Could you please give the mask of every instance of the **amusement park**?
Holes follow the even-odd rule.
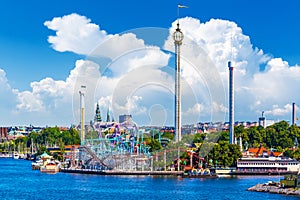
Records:
[[[64,166],[65,172],[75,170],[94,170],[100,172],[121,172],[125,174],[140,172],[152,172],[159,171],[163,173],[164,171],[173,172],[181,172],[185,171],[196,174],[210,174],[207,161],[196,153],[197,146],[190,147],[183,141],[176,143],[174,141],[174,131],[170,133],[163,129],[159,130],[153,128],[148,130],[140,129],[133,123],[129,116],[129,120],[122,123],[116,122],[98,122],[91,126],[86,126],[90,134],[86,135],[80,146],[73,146],[66,155],[66,160],[68,164]]]

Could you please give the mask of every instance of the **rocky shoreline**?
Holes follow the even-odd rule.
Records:
[[[263,184],[258,184],[254,186],[247,189],[248,191],[263,192],[273,193],[278,194],[293,195],[300,196],[300,190],[292,188],[283,188],[277,185]]]

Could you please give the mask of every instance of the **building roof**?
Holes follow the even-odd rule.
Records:
[[[258,157],[269,156],[273,156],[277,157],[283,154],[280,152],[275,152],[268,150],[263,146],[258,147],[260,148],[250,148],[246,151],[246,155],[251,156]]]

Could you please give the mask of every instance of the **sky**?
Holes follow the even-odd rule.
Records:
[[[0,8],[0,89],[1,105],[0,126],[22,125],[47,126],[68,126],[79,123],[79,90],[85,94],[85,117],[87,122],[94,119],[96,103],[100,105],[103,121],[108,111],[116,121],[120,114],[132,114],[134,121],[139,125],[174,125],[174,44],[172,38],[178,18],[184,38],[181,48],[182,82],[182,124],[192,124],[201,121],[228,121],[228,73],[227,62],[231,60],[234,67],[235,97],[235,121],[257,121],[263,110],[267,119],[276,121],[281,120],[291,121],[291,112],[292,102],[300,105],[300,96],[297,91],[300,81],[299,23],[300,15],[297,9],[300,3],[296,0],[282,1],[277,0],[265,1],[214,0],[210,1],[183,0],[179,2],[169,0],[163,1],[132,1],[62,0],[40,1],[2,0]],[[178,3],[189,7],[178,11]]]

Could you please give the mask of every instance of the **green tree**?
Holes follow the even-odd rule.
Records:
[[[194,136],[193,141],[193,143],[202,143],[203,142],[205,138],[205,134],[196,133]]]
[[[151,137],[149,144],[148,142],[148,146],[150,147],[150,152],[158,151],[158,150],[162,149],[162,147],[160,143],[156,140],[154,138],[154,141]]]

